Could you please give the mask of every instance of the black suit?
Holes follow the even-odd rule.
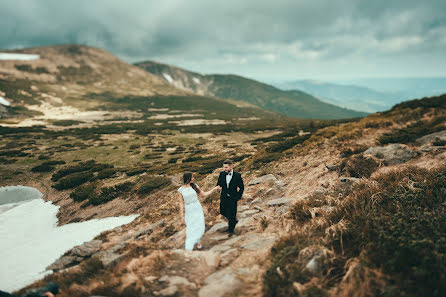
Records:
[[[226,178],[226,172],[222,171],[219,176],[217,183],[217,185],[222,187],[220,201],[220,213],[228,219],[228,228],[229,232],[233,232],[236,224],[237,201],[241,199],[244,189],[244,185],[243,180],[240,173],[233,171],[233,175],[229,184],[229,188],[227,185]],[[239,190],[236,189],[239,188]]]

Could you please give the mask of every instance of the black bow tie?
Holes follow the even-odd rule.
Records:
[[[231,176],[233,174],[230,172],[228,173],[224,173],[227,175]]]

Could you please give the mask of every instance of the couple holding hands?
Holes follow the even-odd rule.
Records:
[[[228,221],[228,229],[224,231],[227,232],[229,237],[233,236],[235,227],[238,221],[236,217],[237,207],[237,201],[241,199],[244,189],[244,184],[240,173],[233,171],[233,161],[228,159],[223,162],[223,170],[220,174],[216,186],[210,190],[206,192],[200,189],[194,182],[194,177],[192,172],[185,172],[183,176],[184,185],[178,189],[179,195],[180,214],[183,222],[186,224],[186,231],[185,250],[193,250],[194,246],[199,242],[205,231],[205,225],[203,209],[198,199],[198,195],[206,197],[217,191],[221,192],[220,201],[220,212]],[[199,243],[196,248],[200,249],[203,247]]]

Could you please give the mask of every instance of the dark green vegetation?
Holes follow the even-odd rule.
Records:
[[[154,190],[162,188],[168,186],[171,182],[170,178],[159,176],[154,176],[149,178],[149,180],[142,185],[141,186],[138,190],[138,194],[143,195],[147,195],[154,191]]]
[[[446,116],[441,116],[443,117],[438,117],[432,120],[428,120],[424,121],[421,120],[409,125],[409,126],[399,129],[394,130],[381,136],[379,140],[380,144],[397,143],[413,143],[419,138],[425,135],[433,133],[438,132],[446,128]]]
[[[202,75],[167,65],[148,61],[135,64],[143,69],[164,79],[163,74],[167,73],[175,80],[180,80],[188,88],[192,91],[203,91],[203,86],[206,85],[205,94],[212,96],[216,96],[222,98],[238,100],[252,104],[265,109],[281,113],[291,117],[300,118],[308,118],[331,119],[349,118],[365,116],[366,113],[345,109],[322,101],[306,93],[297,90],[289,91],[280,90],[274,87],[257,81],[234,75]],[[202,84],[197,84],[193,78],[199,78]]]
[[[321,286],[310,287],[303,292],[305,296],[314,296],[309,291],[314,290],[319,292],[317,296],[325,296],[329,287],[338,286],[347,293],[352,293],[359,288],[366,289],[371,296],[444,296],[446,292],[446,268],[444,264],[446,259],[446,167],[434,170],[428,170],[417,168],[408,168],[380,175],[369,182],[364,182],[347,189],[334,191],[329,195],[333,198],[342,193],[345,198],[326,217],[325,226],[316,226],[310,231],[292,234],[284,238],[273,247],[271,255],[272,264],[264,276],[264,292],[266,296],[298,296],[292,282],[307,283],[314,275],[304,268],[306,264],[298,255],[303,249],[317,246],[333,251],[320,259],[321,270],[315,274],[320,280]],[[313,207],[311,199],[294,206],[291,215],[296,222],[301,223],[309,220],[308,207]],[[345,274],[344,265],[358,262],[354,270],[354,279],[341,280]],[[363,282],[360,286],[357,281]]]
[[[122,197],[130,191],[133,186],[133,183],[129,182],[126,182],[119,184],[109,187],[107,187],[101,188],[101,192],[98,194],[91,194],[88,196],[89,202],[89,204],[96,205],[102,204],[110,201],[118,197]]]

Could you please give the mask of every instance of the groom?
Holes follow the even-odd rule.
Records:
[[[237,207],[237,201],[241,199],[244,189],[243,180],[240,173],[233,171],[233,164],[232,160],[228,159],[223,162],[223,169],[225,170],[220,173],[217,183],[217,186],[220,186],[221,193],[220,202],[220,214],[221,214],[228,219],[228,229],[224,231],[229,232],[229,237],[231,237],[234,233],[235,226],[238,221],[236,217]]]

